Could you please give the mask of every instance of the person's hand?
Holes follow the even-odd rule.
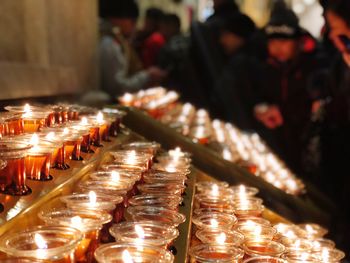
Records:
[[[278,106],[274,105],[269,105],[263,104],[265,105],[259,105],[254,108],[255,117],[261,122],[268,128],[270,129],[274,129],[282,125],[283,125],[283,118]]]
[[[150,77],[152,83],[153,82],[159,82],[163,80],[167,75],[167,72],[157,67],[151,67],[147,69],[147,71]]]

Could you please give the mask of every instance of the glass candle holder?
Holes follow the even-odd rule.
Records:
[[[162,248],[151,246],[145,244],[125,243],[127,244],[110,243],[112,244],[101,245],[95,252],[95,257],[98,263],[123,262],[131,262],[144,263],[151,262],[172,263],[175,257],[168,251]]]
[[[114,225],[110,228],[110,232],[117,242],[122,243],[137,243],[150,245],[167,249],[178,236],[179,232],[177,229],[165,224],[160,224],[156,222],[123,222],[118,224]]]
[[[74,210],[64,208],[60,209],[56,209],[47,211],[42,211],[38,213],[39,218],[45,222],[46,224],[55,226],[56,225],[72,227],[78,229],[83,233],[83,237],[77,248],[75,250],[75,257],[78,262],[92,262],[94,252],[100,242],[100,238],[103,241],[110,241],[111,239],[109,235],[108,230],[111,225],[112,216],[106,213],[93,211]]]
[[[248,202],[235,202],[234,205],[234,213],[238,218],[250,216],[257,217],[261,217],[264,210],[265,209],[263,205],[253,202],[254,203]]]
[[[342,259],[345,258],[345,253],[342,251],[337,249],[333,249],[325,248],[318,252],[317,252],[314,254],[320,261],[325,262],[333,262],[331,263],[341,262]]]
[[[191,163],[191,159],[186,157],[174,157],[167,155],[159,155],[161,156],[157,156],[157,160],[159,163],[164,165],[165,164],[172,163],[176,165],[174,166],[186,166],[188,167]]]
[[[97,125],[92,125],[94,126],[90,128],[90,135],[91,145],[96,146],[94,147],[99,147],[104,146],[101,144],[100,135],[100,127]]]
[[[0,191],[3,193],[13,195],[26,195],[31,193],[31,189],[26,185],[25,158],[28,151],[32,146],[24,142],[17,141],[11,140],[2,140],[0,143],[0,158],[4,161],[6,161],[6,167],[0,170]]]
[[[141,175],[138,173],[135,174],[133,173],[123,171],[119,171],[115,170],[116,171],[97,171],[89,174],[89,177],[93,180],[110,181],[115,182],[124,181],[135,184],[134,183],[141,180]]]
[[[106,108],[102,110],[106,120],[110,123],[109,134],[110,136],[115,137],[118,135],[120,128],[120,126],[122,119],[126,114],[126,112],[115,109],[109,109]]]
[[[284,253],[285,249],[285,247],[280,243],[275,241],[258,239],[249,239],[248,241],[247,239],[243,245],[243,248],[245,252],[246,256],[250,257],[259,256],[268,256],[279,257]]]
[[[218,229],[214,229],[216,228],[212,229],[202,229],[196,232],[196,236],[202,243],[207,244],[215,244],[226,245],[230,245],[238,247],[242,245],[244,241],[244,236],[240,233],[236,231],[227,229],[226,230]]]
[[[16,257],[23,257],[36,259],[49,260],[50,262],[65,263],[74,263],[75,261],[74,252],[82,238],[82,233],[77,229],[69,227],[57,226],[37,226],[21,232],[13,233],[9,233],[2,236],[0,242],[0,250],[9,255]]]
[[[330,249],[335,248],[335,243],[331,240],[322,238],[320,239],[316,239],[311,241],[313,246],[312,249],[313,252],[319,252],[326,248]]]
[[[109,153],[114,157],[113,163],[115,164],[119,164],[121,163],[127,165],[132,165],[137,166],[144,167],[145,170],[148,170],[152,164],[152,161],[153,155],[148,153],[141,152],[137,152],[134,150],[118,150],[120,151],[114,151]]]
[[[114,216],[120,212],[119,209],[123,209],[121,205],[124,199],[120,196],[110,196],[98,194],[94,192],[90,192],[89,194],[76,194],[63,196],[59,199],[68,206],[66,207],[76,210],[83,210],[100,211],[108,213],[112,216]]]
[[[24,125],[23,120],[20,114],[17,114],[11,113],[7,115],[5,119],[5,127],[4,135],[18,135],[23,134],[24,130]]]
[[[303,238],[307,238],[307,233],[296,225],[290,224],[279,223],[273,226],[277,231],[277,233],[276,238],[279,239],[283,237],[294,238],[292,239]]]
[[[273,240],[277,232],[273,227],[269,226],[261,225],[253,223],[249,224],[241,225],[239,225],[234,229],[236,230],[244,235],[246,239],[250,239],[255,240],[253,239],[266,240]]]
[[[252,197],[256,195],[259,191],[257,188],[253,187],[251,187],[243,185],[237,185],[233,186],[230,186],[229,189],[231,189],[233,191],[233,195],[234,195],[239,198],[248,197]]]
[[[282,258],[277,257],[265,256],[258,256],[256,257],[251,257],[243,261],[243,263],[288,263],[288,261]]]
[[[159,207],[141,206],[132,206],[127,208],[127,213],[131,216],[132,220],[137,221],[153,221],[169,225],[169,226],[176,227],[180,224],[185,222],[186,218],[183,214],[177,212],[172,210]]]
[[[95,152],[91,149],[91,143],[90,132],[91,126],[86,123],[87,124],[83,124],[79,122],[74,122],[74,124],[71,128],[75,131],[81,134],[82,138],[81,145],[81,151],[85,153],[91,153]]]
[[[218,187],[218,188],[222,187],[224,188],[228,188],[229,184],[226,182],[216,182],[208,181],[205,181],[201,182],[197,182],[196,185],[196,189],[198,193],[205,191],[212,190],[214,185]]]
[[[47,263],[47,261],[37,259],[25,258],[10,258],[6,259],[2,259],[1,262],[4,263]]]
[[[40,181],[45,181],[52,180],[52,176],[50,175],[50,171],[52,155],[56,148],[48,146],[43,146],[37,145],[39,146],[35,146],[28,151],[25,160],[26,174],[28,179]]]
[[[224,214],[220,213],[209,213],[205,214],[202,214],[197,216],[193,216],[192,221],[197,228],[200,229],[232,229],[232,228],[237,221],[237,218],[233,215]]]
[[[216,208],[197,208],[193,210],[193,214],[196,215],[198,215],[210,213],[221,213],[226,214],[233,215],[233,209]]]
[[[142,178],[142,176],[145,170],[145,167],[143,166],[131,165],[121,164],[123,163],[117,164],[110,163],[106,164],[103,164],[98,168],[102,171],[112,172],[113,171],[117,172],[122,173],[122,172],[136,174],[134,175],[140,176],[141,180]]]
[[[309,253],[301,252],[286,252],[288,253],[284,253],[282,256],[283,259],[287,260],[287,262],[296,263],[302,262],[309,263],[318,263],[322,262],[314,255]]]
[[[50,112],[41,111],[39,112],[27,112],[22,114],[23,126],[23,132],[26,133],[33,133],[38,132],[41,128],[46,126],[46,120]]]
[[[183,199],[180,197],[176,195],[172,195],[154,194],[153,195],[149,194],[144,194],[146,195],[136,195],[129,199],[129,204],[132,206],[143,206],[162,207],[168,209],[174,210],[178,210],[178,207],[181,203]]]
[[[159,172],[157,173],[145,173],[143,177],[144,182],[149,184],[158,183],[170,183],[186,185],[185,184],[187,177],[181,174],[177,173],[165,173]]]
[[[196,263],[238,263],[242,261],[244,254],[243,250],[234,246],[224,245],[201,244],[193,247],[189,249],[189,254],[191,258],[191,262]]]
[[[328,230],[317,224],[313,224],[309,223],[307,224],[299,224],[298,227],[305,231],[309,239],[310,238],[321,238],[328,233]]]
[[[278,241],[281,243],[285,246],[287,252],[311,252],[313,247],[313,243],[309,240],[305,239],[292,239],[287,237],[283,237]]]
[[[134,142],[122,145],[121,148],[127,150],[132,150],[139,151],[143,152],[148,153],[153,156],[155,156],[159,150],[160,150],[161,146],[160,144],[156,142],[152,142],[138,141],[139,142]]]
[[[270,221],[261,217],[256,217],[248,216],[246,217],[240,217],[237,224],[236,223],[237,228],[239,226],[245,225],[249,225],[253,223],[260,225],[269,226],[271,225]]]
[[[203,194],[199,194],[201,195],[195,195],[194,206],[196,208],[216,208],[224,210],[226,209],[231,210],[233,209],[233,204],[231,199],[227,197],[221,196],[223,195],[214,196],[210,196]]]
[[[186,188],[184,185],[180,184],[172,184],[158,183],[156,184],[141,184],[137,185],[137,189],[139,190],[141,194],[169,194],[181,196],[184,192]]]
[[[191,173],[190,169],[190,166],[186,164],[177,164],[172,162],[168,162],[166,163],[156,163],[152,165],[152,169],[155,170],[165,172],[169,172],[176,173],[174,172],[185,174],[187,175]]]
[[[75,134],[71,134],[65,137],[64,137],[65,157],[66,160],[70,160],[68,159],[79,161],[83,160],[81,156],[81,151],[82,135],[81,133],[77,133]]]

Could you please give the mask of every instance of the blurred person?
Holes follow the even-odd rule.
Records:
[[[338,51],[338,55],[335,57],[330,70],[328,101],[324,106],[325,116],[321,139],[322,153],[321,159],[322,171],[321,177],[322,185],[338,206],[339,214],[337,220],[332,224],[334,239],[335,237],[338,246],[346,251],[350,251],[350,239],[349,235],[350,229],[350,216],[349,195],[350,179],[347,173],[347,169],[346,165],[350,154],[350,53],[350,1],[346,0],[333,0],[326,3],[325,17],[329,28],[329,37]]]
[[[101,39],[99,48],[101,77],[101,83],[102,89],[106,92],[113,98],[126,92],[133,92],[152,84],[157,83],[165,77],[166,73],[157,67],[150,67],[144,71],[140,61],[130,44],[130,40],[135,30],[136,21],[139,14],[138,5],[132,0],[120,0],[116,1],[110,0],[100,0],[100,16],[105,19],[101,21]]]
[[[262,89],[259,94],[263,97],[260,98],[261,102],[254,107],[254,112],[255,116],[267,129],[264,136],[266,141],[270,143],[270,147],[274,149],[289,166],[297,173],[302,174],[302,159],[301,154],[304,149],[304,134],[310,121],[312,100],[308,91],[308,87],[310,79],[319,66],[314,50],[305,49],[304,40],[305,34],[300,27],[297,16],[283,5],[278,5],[273,11],[269,23],[265,28],[265,32],[267,39],[267,45],[268,57],[265,64],[264,74],[265,82]]]
[[[239,12],[240,12],[238,6],[234,0],[213,0],[213,7],[214,11],[212,15],[208,17],[206,22],[215,22],[219,19],[226,19],[235,14]]]
[[[174,89],[181,93],[184,100],[188,100],[193,101],[193,87],[190,87],[188,78],[187,73],[188,74],[189,61],[188,57],[190,44],[190,40],[189,37],[181,33],[181,22],[179,17],[175,14],[170,13],[164,15],[160,25],[160,31],[166,40],[166,43],[161,50],[158,57],[158,65],[169,73],[165,82],[167,87]]]
[[[160,50],[165,44],[165,39],[159,31],[160,23],[164,15],[163,11],[157,8],[150,8],[146,10],[145,20],[143,28],[136,36],[134,41],[134,45],[139,52],[144,66],[147,67],[153,66],[156,64],[156,60]]]
[[[256,102],[257,87],[261,82],[261,75],[262,69],[260,63],[253,54],[252,50],[254,46],[252,42],[253,36],[256,32],[256,28],[254,22],[247,16],[239,12],[225,20],[221,27],[219,41],[222,48],[229,59],[229,63],[224,68],[220,76],[216,82],[212,97],[216,99],[216,105],[217,111],[221,111],[219,116],[227,121],[232,122],[240,128],[245,130],[254,129],[255,125],[255,121],[252,109]]]

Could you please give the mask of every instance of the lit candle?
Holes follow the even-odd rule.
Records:
[[[122,252],[122,257],[123,263],[134,263],[134,262],[128,250],[127,249]]]

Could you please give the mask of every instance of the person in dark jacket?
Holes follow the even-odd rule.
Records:
[[[303,136],[311,116],[311,101],[307,86],[310,78],[318,66],[317,60],[314,52],[302,49],[302,36],[305,36],[299,25],[297,16],[290,10],[282,6],[280,6],[273,11],[271,18],[265,29],[267,40],[268,57],[265,64],[265,83],[260,93],[263,96],[260,98],[261,102],[255,106],[254,110],[256,118],[267,128],[262,135],[269,144],[294,171],[298,173],[302,173],[302,162],[301,153],[304,147]]]
[[[330,73],[329,102],[325,107],[325,121],[321,136],[322,154],[321,161],[322,167],[321,171],[323,172],[321,178],[323,187],[336,203],[339,211],[338,217],[332,226],[333,233],[335,240],[341,249],[348,251],[350,250],[350,213],[349,198],[350,178],[348,173],[347,164],[350,154],[350,52],[350,1],[346,0],[331,0],[326,5],[325,15],[329,28],[329,36],[338,51],[338,55],[334,61]]]
[[[216,83],[213,92],[212,97],[216,99],[216,110],[221,115],[217,116],[225,120],[232,122],[239,127],[246,130],[254,128],[255,122],[252,109],[254,105],[257,87],[261,81],[259,63],[255,57],[251,55],[250,40],[256,30],[254,22],[247,16],[243,14],[237,13],[226,20],[222,25],[220,32],[220,43],[227,56],[229,57],[229,63],[226,65]]]

